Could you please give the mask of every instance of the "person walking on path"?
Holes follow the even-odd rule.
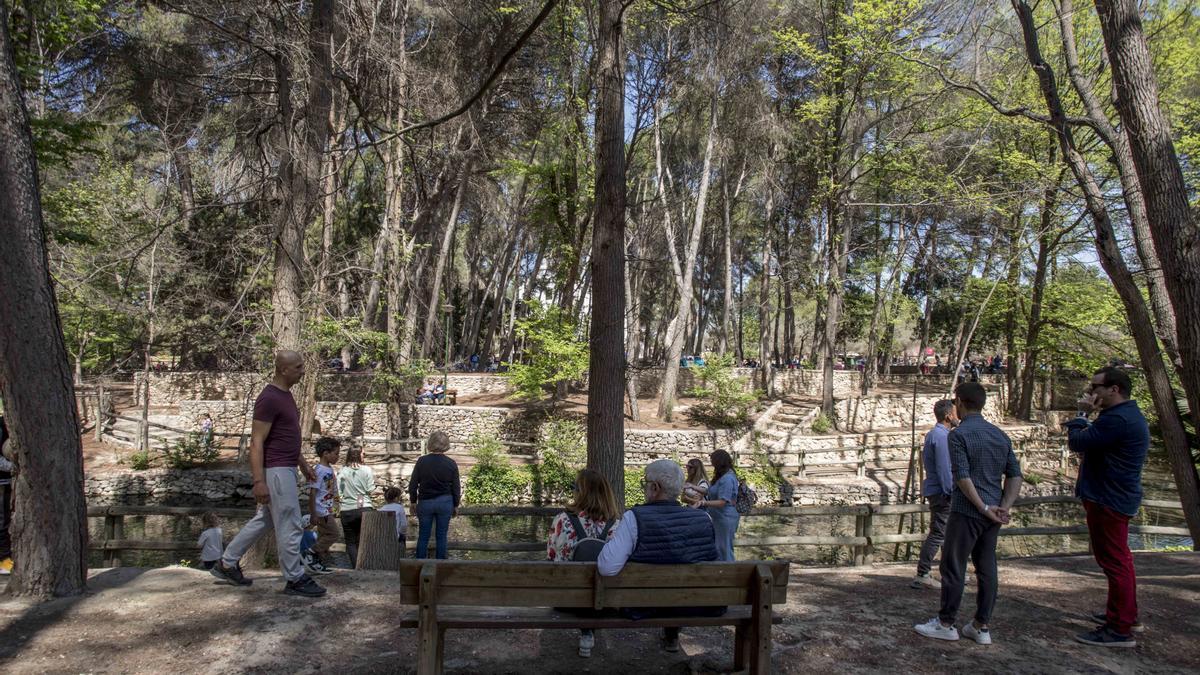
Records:
[[[241,572],[240,560],[260,537],[274,530],[280,567],[286,583],[284,593],[309,597],[323,596],[326,591],[305,573],[300,554],[300,543],[303,529],[299,497],[297,467],[308,481],[315,480],[315,473],[301,453],[300,415],[290,388],[304,377],[304,360],[296,351],[281,351],[276,354],[274,375],[255,401],[249,453],[254,495],[258,508],[256,515],[246,523],[226,548],[221,559],[210,571],[213,575],[234,585],[247,586],[252,583]]]
[[[974,620],[963,625],[962,635],[982,645],[992,645],[989,622],[995,603],[998,581],[995,551],[1000,527],[1009,521],[1012,506],[1019,494],[1022,478],[1019,464],[1008,435],[982,417],[987,393],[979,383],[969,382],[956,386],[954,404],[961,423],[947,435],[955,487],[951,500],[951,512],[947,522],[940,571],[942,579],[940,615],[914,627],[918,633],[931,638],[954,641],[959,640],[959,632],[954,625],[962,599],[968,556],[974,564],[977,576],[977,606]]]
[[[352,447],[347,450],[346,464],[338,471],[338,482],[340,498],[340,517],[346,548],[352,567],[357,567],[357,553],[361,530],[362,514],[367,510],[373,510],[372,494],[375,488],[374,475],[371,468],[362,464],[362,448]]]
[[[1066,422],[1069,449],[1082,455],[1075,493],[1083,501],[1091,545],[1095,559],[1107,578],[1108,588],[1106,609],[1092,617],[1100,626],[1095,630],[1077,635],[1075,639],[1085,644],[1106,647],[1136,647],[1131,633],[1145,630],[1138,620],[1135,567],[1128,543],[1129,521],[1138,511],[1142,498],[1141,477],[1150,441],[1148,425],[1136,402],[1130,399],[1132,382],[1126,373],[1114,367],[1106,367],[1096,371],[1091,380],[1089,391],[1078,402],[1078,416]],[[1100,413],[1092,423],[1088,418],[1097,409]]]
[[[460,474],[456,462],[445,455],[450,445],[449,436],[440,430],[430,434],[426,444],[429,453],[418,459],[413,469],[408,488],[410,502],[415,505],[419,526],[415,557],[419,559],[427,558],[429,539],[432,530],[435,534],[437,559],[447,559],[447,543],[450,518],[457,514],[461,498]]]
[[[934,557],[938,554],[944,540],[945,527],[950,513],[950,504],[954,485],[948,443],[948,435],[958,422],[952,400],[942,399],[935,403],[933,410],[937,423],[925,436],[922,455],[926,476],[921,485],[921,493],[929,504],[931,513],[930,530],[921,548],[915,577],[909,586],[915,588],[939,588],[941,583],[930,574]]]
[[[712,519],[715,532],[715,543],[720,561],[736,561],[733,546],[734,539],[741,518],[736,507],[739,482],[732,465],[732,458],[726,450],[717,450],[710,454],[710,462],[713,469],[713,480],[707,489],[704,499],[693,501],[693,506],[705,509]]]

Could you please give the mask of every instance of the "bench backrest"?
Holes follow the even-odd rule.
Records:
[[[762,582],[769,578],[771,604],[785,604],[789,563],[780,561],[713,562],[684,565],[663,565],[627,564],[618,576],[604,578],[598,574],[596,564],[587,562],[447,561],[405,559],[400,561],[401,604],[420,603],[422,585],[435,595],[437,605],[512,607],[574,607],[578,608],[663,607],[752,604]]]

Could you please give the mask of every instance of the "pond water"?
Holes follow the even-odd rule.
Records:
[[[451,521],[450,541],[502,543],[545,542],[551,518],[538,516],[461,516]],[[738,537],[809,535],[854,535],[854,516],[771,516],[743,517]],[[854,550],[846,546],[774,545],[768,547],[738,546],[739,559],[787,559],[803,565],[842,565],[850,563]],[[195,541],[202,529],[198,517],[176,516],[125,516],[124,539]],[[1000,537],[998,553],[1006,557],[1088,552],[1087,534]],[[1040,504],[1016,509],[1013,526],[1042,527],[1085,524],[1082,507],[1072,504]],[[1169,469],[1160,461],[1149,464],[1143,479],[1147,499],[1176,499]],[[156,566],[192,560],[196,555],[145,551],[125,551],[121,557],[123,565]],[[1193,541],[1189,537],[1130,534],[1130,546],[1135,550],[1159,550],[1175,547],[1191,548]],[[1131,522],[1136,525],[1186,527],[1180,510],[1146,507]],[[544,560],[544,550],[524,552],[451,551],[455,559],[482,560],[489,559]],[[920,543],[879,545],[874,552],[875,561],[916,560]],[[876,516],[874,520],[875,533],[897,533],[900,526],[900,516]],[[103,537],[103,518],[90,518],[90,530],[94,538]],[[222,521],[227,537],[243,524],[238,519]],[[204,504],[215,507],[253,507],[249,501]],[[919,518],[915,525],[905,518],[904,531],[922,531],[923,522]],[[92,551],[89,565],[102,566],[101,553]],[[177,501],[169,506],[198,505]],[[414,519],[410,539],[416,535]]]

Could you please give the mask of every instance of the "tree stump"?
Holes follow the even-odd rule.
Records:
[[[263,534],[250,548],[243,557],[241,561],[242,569],[247,570],[265,569],[279,566],[275,531],[271,530]]]
[[[397,538],[395,514],[390,512],[369,510],[362,513],[361,529],[356,569],[395,571],[399,569],[399,562],[403,554]]]

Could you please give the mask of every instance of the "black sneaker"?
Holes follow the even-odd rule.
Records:
[[[312,578],[307,575],[303,576],[293,581],[287,582],[284,591],[285,594],[309,597],[321,597],[326,593],[326,589],[317,584]]]
[[[245,577],[240,568],[240,564],[235,563],[233,566],[226,566],[222,560],[218,560],[214,566],[209,570],[211,574],[221,580],[232,585],[243,586],[248,586],[252,584],[252,580]]]
[[[1108,624],[1107,616],[1106,612],[1098,612],[1090,615],[1090,618],[1099,625],[1103,626]],[[1142,633],[1146,631],[1145,625],[1138,620],[1135,620],[1131,627],[1131,633]]]
[[[1103,626],[1093,631],[1076,635],[1075,639],[1079,642],[1090,645],[1104,647],[1127,648],[1132,648],[1137,646],[1136,641],[1130,636],[1123,636],[1118,634],[1107,626]]]

